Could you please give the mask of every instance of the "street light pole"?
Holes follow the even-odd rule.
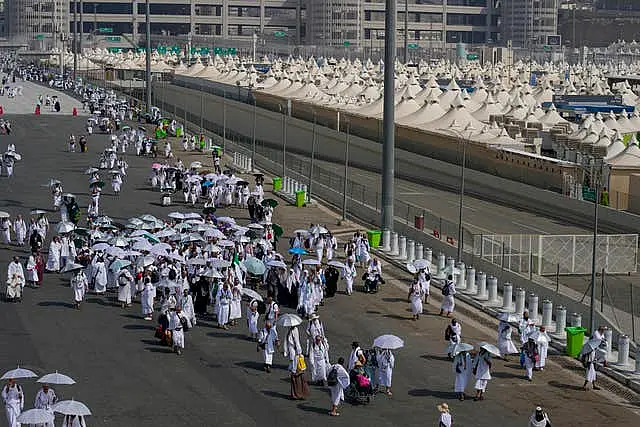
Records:
[[[394,178],[395,156],[395,105],[394,101],[395,93],[395,79],[396,35],[397,0],[386,0],[385,31],[384,87],[383,133],[383,148],[382,152],[383,160],[382,183],[382,223],[383,229],[390,232],[394,231]]]
[[[404,62],[406,65],[408,61],[408,0],[405,0],[404,21],[404,48],[403,52]]]
[[[73,74],[74,82],[76,81],[77,69],[77,58],[78,28],[77,13],[78,5],[75,0],[73,2],[74,11],[73,9],[73,19],[74,23],[73,28],[73,50],[72,48],[73,56]]]
[[[313,181],[314,165],[316,145],[316,137],[317,139],[316,131],[317,119],[315,110],[313,110],[313,116],[312,139],[312,145],[311,154],[309,175],[308,182],[308,197],[309,201],[311,200]]]
[[[462,147],[462,152],[460,184],[459,214],[458,237],[458,246],[457,257],[460,262],[462,260],[463,252],[463,225],[464,193],[466,161],[466,142],[463,138],[461,141]]]
[[[257,114],[257,110],[255,94],[254,93],[253,100],[253,117],[252,140],[252,151],[251,160],[252,172],[255,172],[255,166],[256,144],[256,128]]]
[[[596,187],[594,205],[594,222],[593,235],[592,258],[591,285],[590,322],[590,329],[589,333],[592,335],[596,328],[595,320],[596,278],[596,263],[598,227],[599,200],[600,198],[600,187],[599,180],[594,180]]]
[[[282,170],[282,174],[283,180],[286,175],[286,153],[287,131],[287,124],[286,119],[287,115],[286,108],[280,107],[282,114],[283,112],[282,123],[282,139],[283,151]]]
[[[145,20],[146,40],[146,97],[147,111],[150,112],[152,105],[151,82],[152,77],[151,74],[151,42],[150,37],[151,33],[150,28],[150,0],[146,0]]]
[[[350,132],[350,124],[348,120],[346,123],[346,130],[345,153],[344,173],[343,190],[342,220],[346,220],[347,214],[347,200],[348,202],[347,194],[348,180],[349,158],[349,154]]]

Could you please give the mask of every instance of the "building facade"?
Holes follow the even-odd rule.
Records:
[[[33,49],[44,50],[49,50],[59,46],[60,34],[68,33],[69,0],[13,0],[4,3],[5,34],[10,41],[26,43]]]
[[[558,33],[558,0],[501,0],[501,7],[500,30],[503,41],[511,41],[513,47],[530,49],[543,46],[548,44],[548,36],[556,36]]]
[[[408,42],[414,48],[423,48],[428,46],[463,43],[470,44],[499,43],[498,25],[500,8],[496,6],[496,0],[398,0],[396,25],[398,32],[397,41],[399,45],[403,44],[406,24]],[[372,47],[384,43],[385,15],[385,0],[313,0],[307,2],[307,43],[319,46],[328,46],[355,45],[363,48]]]

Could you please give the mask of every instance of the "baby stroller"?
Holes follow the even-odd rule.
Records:
[[[373,387],[373,370],[369,367],[368,364],[364,366],[358,364],[350,371],[350,385],[344,390],[345,399],[353,404],[365,405],[370,403],[375,395]]]
[[[168,330],[169,323],[167,315],[164,313],[160,313],[158,320],[158,325],[155,331],[155,337],[160,340],[160,345],[172,347],[173,343],[172,342],[171,331]]]

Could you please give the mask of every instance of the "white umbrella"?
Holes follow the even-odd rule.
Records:
[[[217,258],[212,258],[214,259],[210,259],[211,265],[215,268],[226,268],[230,266],[231,262],[226,260]]]
[[[0,219],[5,218],[10,218],[10,214],[6,212],[2,211],[0,211]]]
[[[142,251],[147,251],[147,252],[151,250],[153,246],[147,241],[145,240],[140,240],[135,243],[132,248],[135,250]]]
[[[107,249],[106,252],[109,255],[118,258],[123,258],[127,255],[126,254],[124,250],[118,247],[112,246]]]
[[[410,263],[409,262],[406,266],[407,270],[412,274],[416,274],[418,271],[414,264]]]
[[[304,265],[319,265],[322,263],[316,259],[306,259],[302,261],[303,266]]]
[[[98,243],[93,245],[91,248],[92,250],[97,251],[104,251],[110,248],[111,246],[107,243],[101,242],[103,243]]]
[[[109,241],[110,244],[116,247],[123,248],[127,246],[128,244],[128,242],[122,237],[115,237],[110,240]]]
[[[190,213],[185,213],[184,216],[185,219],[202,219],[202,215],[198,214],[200,213],[192,212],[188,212]]]
[[[310,228],[309,233],[314,234],[324,234],[328,233],[328,230],[324,227],[317,225]]]
[[[220,230],[216,229],[212,229],[207,231],[203,235],[208,238],[213,238],[224,239],[225,236]]]
[[[373,346],[378,348],[391,350],[398,349],[404,347],[404,341],[400,338],[394,335],[389,334],[385,334],[375,338],[373,342]]]
[[[143,214],[145,215],[140,216],[140,218],[142,221],[149,222],[156,222],[157,220],[157,218],[152,215],[148,214]]]
[[[156,233],[155,232],[155,237],[158,238],[170,237],[176,233],[175,230],[168,228]]]
[[[45,409],[29,409],[29,410],[22,412],[17,418],[18,423],[22,425],[39,425],[51,423],[52,426],[55,417],[54,414]]]
[[[188,265],[206,265],[206,260],[199,258],[192,258],[194,259],[190,259],[185,263]]]
[[[190,164],[190,168],[200,168],[202,167],[202,163],[198,161],[195,161]]]
[[[39,383],[52,384],[61,385],[72,385],[76,383],[72,378],[66,375],[61,374],[56,371],[55,373],[46,374],[36,381]]]
[[[580,351],[579,356],[583,356],[584,354],[588,354],[593,351],[599,348],[603,340],[599,339],[591,338],[582,347]]]
[[[218,278],[220,279],[225,277],[217,270],[215,269],[207,269],[203,275],[203,276],[209,278]]]
[[[17,368],[6,372],[0,379],[11,379],[32,378],[37,377],[37,373],[36,375],[33,371],[27,369],[21,368],[18,366]]]
[[[338,268],[345,268],[345,264],[342,264],[344,263],[337,261],[333,260],[328,262],[328,265]]]
[[[413,266],[418,270],[425,269],[429,269],[430,267],[429,262],[424,259],[419,259],[421,260],[416,260],[413,262]]]
[[[155,246],[151,248],[149,252],[152,254],[159,256],[168,256],[166,248],[160,247]]]
[[[83,402],[73,400],[69,400],[61,401],[53,405],[52,409],[55,412],[67,415],[87,416],[91,415],[91,411]]]
[[[256,223],[255,223],[248,225],[248,227],[247,228],[255,230],[264,230],[264,226]]]
[[[501,312],[497,317],[497,319],[502,321],[509,322],[514,322],[519,320],[519,316],[518,315],[505,312]]]
[[[136,264],[136,266],[141,267],[146,267],[152,265],[155,261],[154,257],[148,256],[144,256],[146,257],[141,257],[137,259]]]
[[[85,170],[85,174],[91,174],[96,172],[100,172],[98,171],[100,170],[94,167],[91,167]]]
[[[47,211],[40,209],[35,209],[30,212],[30,215],[39,215],[46,214],[47,212]]]
[[[168,214],[168,217],[171,218],[179,220],[181,220],[185,219],[185,215],[179,212],[173,212]]]
[[[220,247],[233,247],[235,246],[234,242],[233,242],[229,240],[222,240],[217,243]]]
[[[287,313],[280,316],[277,321],[277,325],[283,326],[286,327],[294,327],[299,325],[302,324],[302,319],[298,316],[294,314]]]
[[[268,267],[279,268],[286,268],[287,266],[283,261],[277,260],[273,260],[271,261],[270,261],[266,264]]]
[[[242,294],[259,301],[263,301],[263,297],[257,292],[249,288],[242,288],[241,291]]]
[[[185,261],[184,257],[178,254],[174,253],[169,253],[166,257],[166,258],[182,263],[186,262]]]
[[[473,345],[465,343],[460,343],[456,344],[452,352],[454,356],[462,352],[466,352],[470,351],[474,349]]]
[[[65,266],[61,271],[61,273],[65,273],[77,271],[85,268],[83,265],[74,263],[69,263],[65,265]]]
[[[500,351],[495,345],[485,342],[479,342],[478,345],[480,349],[483,349],[495,356],[497,357],[501,357],[501,355]]]
[[[56,227],[55,231],[59,234],[68,233],[74,230],[76,227],[73,223],[69,222],[60,222]]]

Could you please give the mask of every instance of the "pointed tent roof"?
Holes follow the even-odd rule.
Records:
[[[636,169],[640,169],[640,148],[635,140],[630,142],[627,148],[622,152],[615,156],[611,158],[607,159],[607,163],[613,168],[618,168],[627,169],[631,168]]]

